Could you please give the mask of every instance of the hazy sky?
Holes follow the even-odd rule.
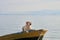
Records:
[[[33,11],[46,10],[60,10],[60,0],[0,0],[0,12],[6,12],[19,11]]]

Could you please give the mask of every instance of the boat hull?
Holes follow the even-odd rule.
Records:
[[[36,39],[42,40],[43,37],[47,30],[32,30],[28,32],[29,33],[25,32],[15,33],[3,36],[0,37],[0,40],[38,40]]]

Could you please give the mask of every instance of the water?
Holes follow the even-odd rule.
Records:
[[[12,33],[20,32],[22,29],[21,30],[22,26],[24,26],[26,21],[28,21],[28,20],[32,22],[32,29],[48,29],[48,31],[45,35],[43,39],[44,40],[60,40],[60,35],[59,37],[60,33],[60,16],[56,15],[41,15],[43,16],[39,15],[0,15],[0,36]]]

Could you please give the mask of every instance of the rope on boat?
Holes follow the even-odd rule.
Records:
[[[42,40],[43,36],[43,35],[40,34],[40,35],[37,40]]]

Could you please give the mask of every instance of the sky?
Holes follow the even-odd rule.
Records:
[[[7,12],[5,13],[10,12],[18,12],[31,11],[35,11],[48,10],[60,10],[60,0],[0,0],[0,13],[4,13]]]

